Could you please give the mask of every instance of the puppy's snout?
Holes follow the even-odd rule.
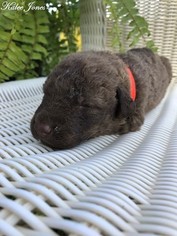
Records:
[[[43,138],[51,134],[52,130],[52,129],[48,124],[44,123],[37,123],[39,124],[35,123],[35,129],[37,133],[39,136],[39,137],[43,137]]]

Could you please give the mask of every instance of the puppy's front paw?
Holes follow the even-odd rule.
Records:
[[[145,116],[141,115],[137,114],[139,115],[133,115],[133,116],[128,118],[129,127],[129,131],[133,132],[136,131],[140,130],[140,128],[144,122],[144,117]]]
[[[124,127],[119,128],[118,134],[120,134],[120,135],[128,133],[130,130],[129,131],[129,126],[127,125],[122,126]]]

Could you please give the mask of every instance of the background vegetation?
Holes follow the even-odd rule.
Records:
[[[24,79],[26,78],[43,76],[47,75],[54,66],[67,54],[78,50],[78,41],[80,33],[79,29],[80,19],[79,0],[39,0],[34,1],[36,6],[46,6],[46,10],[31,10],[27,12],[19,10],[3,10],[4,0],[0,0],[0,82],[8,80]],[[127,35],[127,40],[130,40],[130,46],[136,45],[140,38],[144,38],[144,43],[149,47],[155,49],[153,42],[147,39],[150,34],[147,23],[144,18],[139,16],[134,0],[104,0],[105,7],[109,12],[109,17],[113,24],[112,32],[113,38],[113,46],[116,45],[123,51],[123,44],[121,40],[121,28],[118,23],[124,24],[126,23],[130,28],[130,29]],[[31,0],[9,0],[8,3],[14,3],[27,9]]]

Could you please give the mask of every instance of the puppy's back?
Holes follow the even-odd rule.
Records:
[[[165,58],[167,57],[161,56],[160,57],[160,58],[162,62],[166,68],[167,72],[169,76],[168,79],[169,77],[169,83],[171,81],[172,75],[172,69],[169,59]]]
[[[156,58],[156,57],[160,57],[161,62],[162,62],[166,69],[168,75],[169,83],[170,83],[172,76],[172,69],[169,59],[164,56],[160,56],[152,52],[151,49],[147,48],[134,48],[136,49],[131,49],[130,52],[133,52],[137,53],[144,56],[142,57],[146,57],[145,56],[152,59],[152,60]]]

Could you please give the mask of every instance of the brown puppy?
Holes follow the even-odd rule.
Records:
[[[43,87],[44,95],[42,102],[35,113],[31,123],[31,130],[34,137],[50,147],[60,149],[73,147],[83,141],[101,135],[117,133],[122,134],[131,131],[138,131],[144,120],[145,113],[155,107],[161,101],[170,82],[172,76],[170,62],[164,57],[158,56],[146,48],[129,50],[126,54],[115,54],[108,52],[83,52],[72,54],[67,57],[54,69],[48,77]],[[133,89],[132,84],[131,73],[133,74],[136,90],[136,98],[134,102],[131,94]],[[130,68],[130,74],[127,68]]]

